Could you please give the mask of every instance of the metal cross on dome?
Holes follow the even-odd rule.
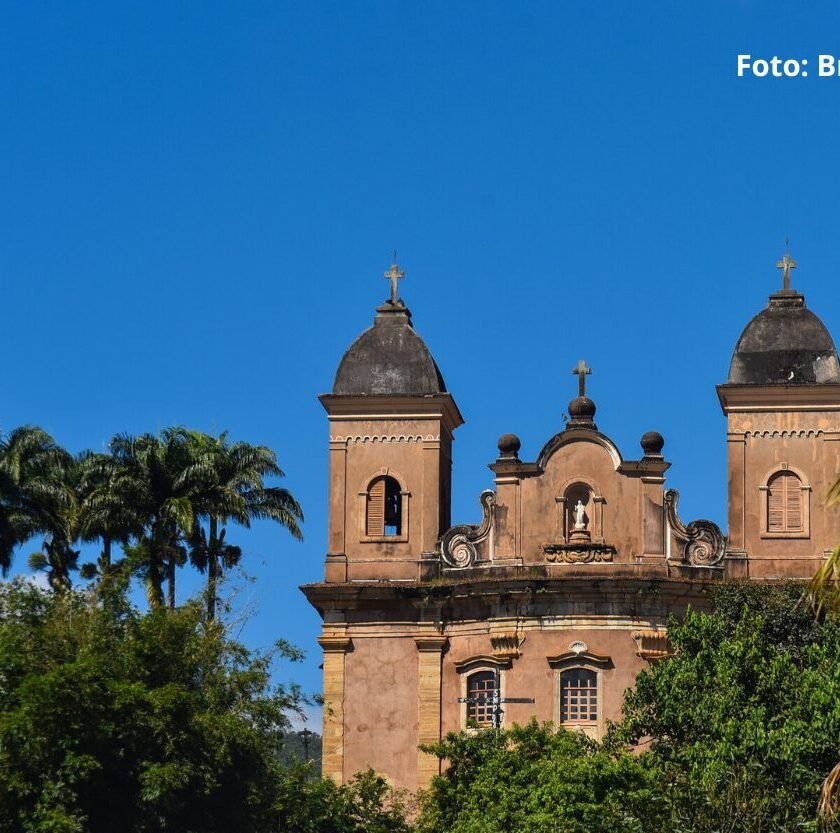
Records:
[[[790,290],[790,270],[797,267],[797,262],[791,258],[789,254],[785,253],[782,259],[776,263],[776,268],[783,270],[783,286],[784,290]]]
[[[579,396],[581,397],[585,396],[585,386],[586,382],[585,379],[586,375],[590,375],[592,373],[592,369],[586,366],[585,360],[581,359],[578,363],[577,367],[572,370],[573,374],[578,376],[579,386]]]
[[[398,281],[405,277],[405,273],[400,270],[396,262],[396,250],[394,253],[394,261],[391,266],[390,270],[384,273],[384,277],[390,280],[391,284],[391,293],[390,302],[393,304],[397,304],[398,300]]]

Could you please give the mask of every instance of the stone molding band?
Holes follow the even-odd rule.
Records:
[[[343,436],[339,435],[330,437],[330,442],[341,442],[349,444],[384,443],[408,443],[431,442],[440,441],[440,435],[417,435],[353,435]]]

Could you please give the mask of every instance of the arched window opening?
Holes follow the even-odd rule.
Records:
[[[469,675],[467,679],[466,695],[467,694],[466,712],[467,722],[473,722],[481,727],[494,727],[494,712],[496,707],[494,700],[499,688],[499,679],[497,671],[487,670],[482,670]]]
[[[598,720],[598,676],[596,671],[583,668],[572,668],[561,672],[560,679],[560,718],[562,724],[595,724]]]
[[[402,532],[402,495],[401,488],[397,480],[389,476],[383,476],[375,479],[370,485],[367,495],[366,520],[366,535],[373,537],[387,537],[400,536]]]
[[[769,479],[767,490],[767,531],[771,533],[795,533],[804,531],[803,492],[801,481],[797,475],[787,470],[779,472]]]

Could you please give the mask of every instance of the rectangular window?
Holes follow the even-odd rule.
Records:
[[[598,719],[598,701],[597,672],[589,669],[575,668],[561,672],[561,723],[595,723]]]
[[[495,708],[494,697],[497,691],[497,676],[495,671],[480,671],[470,675],[467,680],[467,701],[466,715],[468,721],[473,721],[482,727],[492,727],[494,723],[494,712]]]

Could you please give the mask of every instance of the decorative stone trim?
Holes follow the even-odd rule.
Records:
[[[473,566],[477,559],[477,546],[489,537],[490,541],[490,561],[493,556],[493,538],[496,495],[492,490],[486,490],[481,493],[479,499],[483,515],[481,525],[458,525],[452,527],[444,533],[441,539],[441,556],[445,567],[464,568]]]
[[[490,638],[493,656],[499,659],[514,659],[520,656],[519,648],[524,640],[517,632],[513,631],[491,633]]]
[[[646,661],[651,662],[669,657],[672,653],[670,645],[668,641],[667,631],[655,630],[649,629],[636,631],[632,633],[632,637],[637,646],[637,655]]]
[[[750,430],[742,432],[745,437],[762,438],[772,438],[777,437],[781,438],[792,437],[802,438],[823,436],[826,433],[821,429],[799,429],[797,430]]]
[[[546,559],[550,562],[576,564],[585,563],[612,562],[616,552],[616,548],[608,544],[593,542],[575,542],[573,543],[557,543],[543,544],[542,549]]]
[[[725,555],[727,539],[715,523],[704,519],[692,521],[687,526],[679,519],[677,510],[679,495],[678,490],[668,489],[664,495],[666,522],[669,530],[682,544],[682,560],[693,566],[708,567],[717,565]],[[668,553],[666,557],[670,561],[671,538],[668,534],[667,543]]]
[[[322,636],[317,638],[317,641],[325,653],[348,652],[352,647],[352,638],[344,636]]]
[[[612,666],[612,659],[609,657],[597,655],[586,650],[581,652],[575,651],[570,651],[560,655],[547,657],[548,664],[553,668],[586,667],[593,666],[599,668],[606,668]]]
[[[512,657],[507,657],[484,655],[476,655],[454,662],[454,668],[459,673],[487,668],[509,669],[512,665]]]
[[[330,442],[342,442],[347,444],[390,443],[417,443],[427,441],[440,441],[440,436],[430,435],[350,435],[346,436],[338,435],[336,436],[330,436]]]
[[[418,651],[429,651],[442,652],[448,643],[448,638],[444,636],[439,636],[423,635],[414,637]]]

